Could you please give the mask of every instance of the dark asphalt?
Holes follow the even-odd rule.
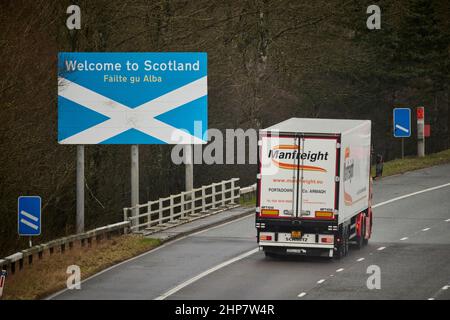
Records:
[[[450,285],[450,221],[450,191],[448,187],[420,194],[377,207],[374,211],[374,233],[369,245],[361,250],[353,249],[348,256],[340,261],[313,258],[295,258],[279,260],[267,259],[259,252],[216,271],[190,284],[171,295],[167,299],[430,299],[450,299],[450,287],[445,291],[445,285]],[[118,266],[83,283],[80,291],[66,291],[54,298],[59,299],[153,299],[206,270],[256,247],[254,223],[254,216],[245,218],[166,245],[160,249]],[[450,182],[450,164],[387,178],[375,182],[374,193],[375,203],[380,203],[396,197]],[[369,290],[366,285],[368,277],[367,266],[379,266],[381,274],[381,289]]]

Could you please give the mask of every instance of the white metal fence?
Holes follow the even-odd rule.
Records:
[[[240,195],[239,178],[223,181],[184,192],[164,198],[142,204],[136,206],[123,209],[124,221],[131,221],[131,231],[138,232],[145,229],[150,230],[155,227],[165,224],[178,223],[180,219],[186,219],[215,211],[232,206],[237,206],[239,203]]]

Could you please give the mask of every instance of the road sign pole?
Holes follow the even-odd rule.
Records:
[[[193,188],[193,145],[189,145],[191,144],[185,146],[186,153],[185,172],[185,185],[186,191],[191,191]]]
[[[189,144],[190,145],[185,145],[185,149],[184,149],[186,153],[185,156],[185,190],[188,192],[193,190],[193,145]],[[192,198],[192,194],[188,193],[185,200],[187,201],[186,205],[185,206],[185,210],[188,211],[192,210],[192,206],[190,201]]]
[[[84,145],[77,145],[77,168],[76,191],[76,233],[84,233],[84,217],[85,211],[84,213],[85,205],[84,206],[85,199],[84,188],[85,184],[84,163]]]
[[[403,161],[404,158],[404,138],[401,138],[401,157]]]
[[[424,107],[419,107],[416,109],[417,115],[417,132],[418,136],[417,137],[417,141],[418,157],[424,157],[425,155],[425,147],[424,126]]]
[[[132,145],[131,148],[131,206],[136,207],[139,203],[139,145]],[[138,214],[138,209],[134,208],[132,211],[132,214],[135,218]],[[137,225],[139,220],[135,219],[132,221],[132,225]]]

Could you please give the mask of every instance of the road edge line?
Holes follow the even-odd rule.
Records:
[[[104,269],[96,273],[81,281],[80,284],[82,284],[94,278],[115,268],[127,263],[135,260],[159,250],[167,246],[192,236],[200,234],[219,227],[224,226],[231,223],[239,221],[246,218],[254,213],[255,208],[249,208],[241,214],[230,217],[227,218],[208,225],[204,225],[182,233],[182,234],[162,240],[160,245],[136,256],[120,262]],[[51,300],[69,290],[67,287],[43,298],[42,300]]]
[[[174,294],[182,289],[203,278],[210,274],[223,268],[227,266],[243,259],[259,251],[259,248],[255,248],[226,261],[219,264],[209,269],[208,269],[194,277],[191,278],[183,282],[175,287],[171,289],[154,299],[155,300],[164,300],[168,297]]]

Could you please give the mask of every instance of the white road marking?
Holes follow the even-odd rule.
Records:
[[[448,285],[444,285],[446,286],[442,287],[442,290],[448,290],[448,289],[450,286]]]
[[[326,279],[322,279],[316,282],[319,284],[320,284],[326,281],[324,280]]]
[[[435,300],[435,298],[430,298],[426,299],[429,300],[432,301],[430,300]]]
[[[306,292],[303,292],[299,294],[298,297],[301,298],[305,296],[306,294]]]
[[[400,239],[400,241],[404,241],[408,239],[408,237],[404,237]]]
[[[193,234],[188,235],[172,241],[166,243],[156,248],[142,254],[138,256],[132,258],[110,267],[86,279],[81,282],[82,283],[91,279],[114,268],[131,261],[139,258],[143,256],[151,253],[157,250],[159,250],[175,242],[177,242],[189,237],[195,235],[217,228],[221,227],[227,224],[233,223],[243,219],[247,218],[254,213],[250,213],[250,214],[238,219],[203,230]],[[380,207],[381,206],[400,200],[419,194],[450,186],[450,182],[445,184],[429,188],[412,193],[408,194],[385,201],[378,204],[373,205],[372,208]],[[65,289],[46,298],[47,299],[51,299],[55,297],[68,290],[69,289]],[[381,247],[376,250],[380,251],[385,249],[385,247]],[[299,296],[303,297],[307,293],[301,293]],[[257,248],[251,251],[257,252],[259,249]],[[221,264],[213,268],[223,265]],[[450,222],[448,218],[447,222]],[[370,252],[369,255],[373,255]],[[237,258],[241,256],[235,257]]]
[[[431,229],[428,227],[423,229],[421,230],[423,231],[427,231]]]
[[[153,300],[163,300],[179,291],[189,285],[199,280],[212,273],[229,265],[245,258],[259,251],[259,247],[251,250],[233,258],[211,268],[201,273],[194,277],[187,280],[173,288],[161,295]]]
[[[337,273],[343,271],[344,269],[345,268],[340,268],[336,270]]]
[[[230,221],[196,232],[165,243],[155,248],[136,256],[121,262],[103,270],[81,281],[81,284],[94,278],[113,269],[122,265],[140,258],[146,255],[160,250],[172,244],[193,236],[213,230],[220,227],[228,225],[232,223],[238,222],[245,219],[255,214],[253,212],[246,215],[235,220]],[[70,289],[66,288],[57,292],[45,298],[45,300],[50,300]]]
[[[356,260],[358,261],[356,262],[360,262],[366,259],[364,258],[360,258]]]
[[[401,196],[382,202],[378,204],[373,205],[372,208],[380,207],[381,206],[400,200],[417,195],[423,193],[432,191],[450,186],[450,183],[446,183],[446,184],[441,185],[425,189],[415,192]]]
[[[36,222],[39,220],[38,218],[27,212],[23,210],[22,209],[20,213],[26,217]]]
[[[448,219],[444,221],[449,222],[450,222],[450,219]]]

